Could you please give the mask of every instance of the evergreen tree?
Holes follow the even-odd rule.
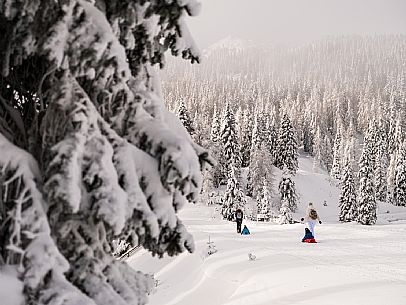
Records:
[[[282,224],[290,224],[294,223],[292,216],[292,212],[289,206],[290,206],[288,201],[289,200],[286,199],[282,200],[281,205],[279,219],[279,223]]]
[[[249,111],[245,110],[243,113],[241,132],[240,142],[241,144],[241,167],[245,167],[249,166],[250,160],[250,153],[252,137],[252,122]]]
[[[261,214],[265,219],[269,220],[275,217],[275,213],[272,211],[271,206],[271,194],[269,188],[269,183],[265,177],[262,180],[262,184],[261,191],[259,192],[256,200],[257,204],[257,214]]]
[[[257,112],[255,115],[253,127],[252,132],[251,140],[250,157],[250,162],[252,162],[253,155],[262,144],[263,139],[262,132],[262,121],[259,116]]]
[[[317,126],[316,132],[314,140],[313,151],[314,156],[313,165],[313,170],[317,172],[318,167],[322,168],[323,169],[327,169],[327,167],[325,164],[324,156],[325,152],[324,143],[320,128],[321,127]]]
[[[382,120],[380,120],[377,131],[377,144],[376,142],[377,147],[376,152],[375,167],[374,176],[375,180],[374,181],[376,192],[376,199],[380,201],[385,201],[386,197],[387,190],[386,177],[386,173],[388,165],[387,152],[387,139],[385,130],[383,124]]]
[[[139,245],[158,256],[173,255],[194,249],[193,239],[176,214],[187,201],[196,201],[202,183],[201,170],[210,159],[207,152],[192,141],[179,120],[165,108],[156,71],[153,65],[164,66],[163,56],[168,50],[194,62],[200,59],[188,32],[184,16],[197,14],[198,8],[194,1],[154,1],[145,6],[135,1],[98,1],[11,0],[0,4],[0,93],[0,219],[0,272],[5,271],[23,286],[20,290],[24,297],[23,304],[58,305],[139,305],[147,303],[147,294],[153,286],[153,278],[130,268],[125,261],[117,261],[113,255],[113,240],[124,240],[134,246]],[[10,299],[21,299],[15,295],[10,290]]]
[[[194,137],[195,133],[195,128],[194,130],[192,119],[191,121],[189,113],[183,101],[181,101],[177,114],[177,115],[179,119],[182,123],[185,128],[190,135],[190,136]]]
[[[275,124],[276,123],[272,120],[270,125],[268,143],[269,143],[269,147],[270,155],[272,159],[272,164],[274,164],[276,159],[277,154],[278,138],[278,133]]]
[[[396,164],[395,178],[394,197],[394,204],[397,206],[406,206],[406,141],[404,141],[402,146],[399,152]]]
[[[341,179],[340,175],[341,169],[340,163],[342,158],[341,154],[342,150],[342,137],[341,126],[339,126],[334,140],[333,151],[333,160],[331,172],[330,174],[332,178],[339,180]]]
[[[313,155],[314,136],[314,132],[311,126],[311,124],[307,123],[303,128],[303,150],[311,155]]]
[[[373,172],[371,157],[371,151],[369,150],[370,144],[367,140],[364,146],[362,154],[360,159],[359,166],[359,175],[358,173],[359,181],[358,208],[358,212],[357,221],[364,225],[368,225],[375,224],[377,218],[376,213],[377,206],[376,203],[375,190]]]
[[[390,123],[389,140],[389,149],[391,152],[399,150],[403,142],[404,135],[402,125],[402,121],[401,117],[398,113],[394,119],[393,117]]]
[[[239,145],[237,136],[236,131],[234,115],[228,104],[227,105],[225,111],[223,122],[221,130],[221,145],[222,143],[221,157],[219,161],[220,165],[221,172],[221,176],[224,182],[227,181],[228,174],[233,166],[237,176],[239,177],[241,161],[240,163],[240,156]]]
[[[252,157],[248,171],[247,180],[247,195],[255,198],[258,194],[262,187],[262,179],[264,178],[268,181],[270,188],[273,182],[272,167],[272,159],[270,155],[269,150],[262,144],[255,152]]]
[[[278,144],[276,164],[281,169],[285,167],[289,170],[291,174],[295,174],[298,168],[298,159],[297,144],[293,128],[290,121],[289,117],[285,114],[282,120],[278,138]]]
[[[213,143],[215,142],[219,142],[221,137],[220,136],[220,120],[218,116],[216,107],[215,106],[214,110],[212,122],[210,135],[210,139]]]
[[[323,155],[323,162],[325,165],[326,170],[331,173],[333,161],[333,150],[332,148],[330,136],[326,134],[324,137],[323,150],[324,148]]]
[[[224,219],[232,221],[234,216],[235,211],[239,208],[244,210],[245,206],[245,198],[244,194],[240,188],[237,177],[236,176],[235,167],[233,166],[230,173],[227,181],[227,185],[223,200],[223,205],[221,211],[223,218]]]
[[[200,204],[205,205],[212,205],[216,202],[214,202],[213,193],[215,187],[216,187],[213,172],[214,167],[205,170],[203,174],[203,181],[201,193],[199,200]]]
[[[345,162],[342,175],[340,187],[341,191],[339,199],[339,204],[340,210],[339,221],[344,222],[348,222],[353,221],[357,219],[357,203],[355,185],[353,175],[353,171],[351,159],[350,155],[346,155]]]
[[[398,153],[394,151],[391,155],[390,160],[389,167],[388,167],[386,179],[387,183],[387,189],[386,200],[388,203],[395,204],[394,198],[395,188],[396,171],[397,157]]]
[[[379,142],[376,124],[375,120],[371,120],[369,124],[367,133],[365,139],[365,145],[368,145],[367,150],[368,150],[370,154],[369,158],[370,158],[372,170],[375,171],[376,161],[379,146]]]
[[[387,190],[386,185],[386,181],[385,177],[386,177],[385,173],[382,167],[383,165],[382,159],[383,157],[382,152],[378,152],[377,156],[375,160],[374,181],[375,188],[376,194],[376,199],[379,201],[384,201],[386,197]]]
[[[295,212],[297,209],[297,197],[295,185],[294,181],[292,179],[290,172],[285,169],[284,168],[283,174],[281,180],[279,184],[279,191],[280,195],[281,203],[285,203],[285,204],[289,209],[290,212]]]

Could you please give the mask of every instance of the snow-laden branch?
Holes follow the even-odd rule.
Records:
[[[37,163],[30,154],[14,145],[0,133],[0,160],[1,176],[7,177],[9,186],[2,199],[9,210],[10,220],[13,224],[8,246],[7,260],[11,263],[19,263],[21,267],[19,271],[23,276],[24,283],[29,290],[36,291],[41,290],[40,304],[59,304],[60,298],[66,299],[64,304],[69,305],[79,304],[84,305],[96,305],[93,301],[82,294],[79,290],[66,280],[63,274],[69,269],[69,265],[65,258],[61,255],[50,235],[50,230],[45,212],[45,203],[37,185],[41,180],[40,172]],[[19,260],[11,259],[16,256]],[[58,291],[58,298],[54,291]],[[47,283],[52,283],[48,288]],[[16,187],[15,181],[19,181]]]

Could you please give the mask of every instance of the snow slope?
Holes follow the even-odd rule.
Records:
[[[300,170],[295,180],[297,188],[301,195],[297,219],[306,208],[308,201],[313,201],[324,223],[316,228],[316,237],[319,244],[302,244],[303,224],[281,225],[265,223],[246,222],[252,233],[249,237],[235,233],[235,224],[221,220],[219,213],[214,207],[194,206],[185,208],[181,213],[181,217],[196,240],[196,250],[194,254],[183,254],[174,258],[157,259],[150,256],[146,251],[142,250],[128,260],[129,264],[136,269],[155,274],[158,284],[155,293],[150,296],[150,305],[214,305],[218,304],[231,305],[241,304],[248,305],[284,304],[341,305],[379,305],[383,304],[398,305],[406,304],[406,213],[406,209],[380,204],[378,222],[376,226],[362,226],[354,223],[344,224],[337,223],[338,207],[338,191],[325,173],[313,173],[312,160],[305,157],[300,157]],[[218,252],[210,256],[206,255],[208,235],[216,246]],[[253,261],[248,260],[248,253],[254,254],[257,259]],[[327,201],[328,207],[322,206],[323,199]]]

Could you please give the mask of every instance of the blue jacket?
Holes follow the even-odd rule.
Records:
[[[308,228],[305,228],[305,235],[302,240],[303,241],[307,239],[313,239],[314,237],[311,232]]]
[[[244,225],[243,231],[242,229],[241,235],[249,235],[250,233],[249,229],[245,226]]]

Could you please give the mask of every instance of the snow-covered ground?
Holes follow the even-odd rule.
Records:
[[[154,273],[158,283],[155,293],[150,296],[150,305],[214,305],[218,304],[231,305],[241,304],[248,305],[308,304],[317,305],[383,305],[406,305],[406,208],[394,207],[384,203],[379,204],[378,224],[374,226],[362,226],[355,223],[341,224],[337,221],[339,192],[325,173],[314,173],[311,160],[301,156],[299,172],[295,180],[300,196],[299,213],[294,216],[298,219],[305,209],[308,202],[313,201],[323,222],[316,230],[317,244],[304,244],[300,242],[303,235],[303,224],[281,225],[266,223],[245,222],[252,232],[250,236],[241,236],[235,232],[235,223],[223,221],[214,207],[194,206],[185,208],[181,213],[181,217],[196,241],[196,251],[192,254],[185,253],[175,258],[166,257],[162,259],[152,257],[143,249],[127,260],[135,269],[150,273]],[[209,236],[219,252],[207,257],[207,243]],[[248,260],[248,253],[256,255],[256,260]],[[321,204],[327,200],[327,208]]]

